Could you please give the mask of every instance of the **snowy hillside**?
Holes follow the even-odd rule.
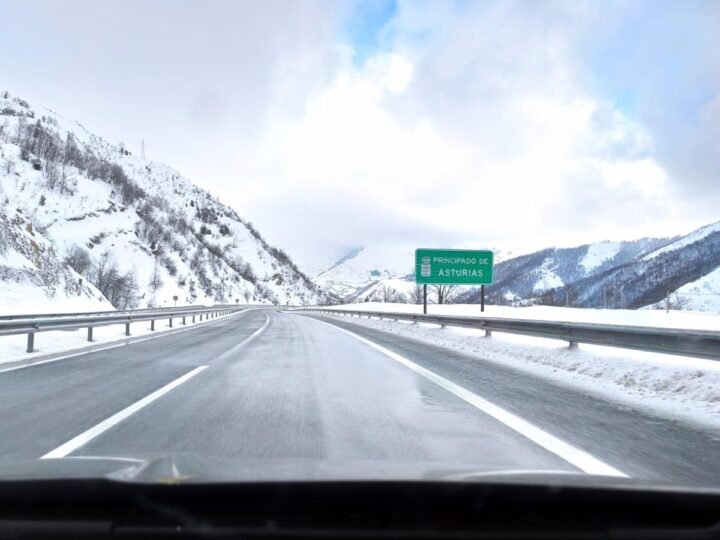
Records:
[[[720,301],[720,297],[715,296],[716,274],[720,264],[720,223],[706,226],[615,267],[574,282],[563,287],[549,291],[541,299],[542,303],[562,306],[566,302],[581,307],[636,308],[663,303],[670,293],[674,307],[686,309],[707,309],[714,310]]]
[[[168,166],[134,156],[120,145],[113,145],[52,111],[36,109],[4,92],[0,96],[0,213],[6,216],[4,223],[13,223],[22,216],[47,249],[31,262],[39,270],[52,263],[73,279],[84,277],[82,292],[68,284],[68,278],[58,278],[60,282],[43,284],[41,299],[35,289],[33,296],[7,297],[3,308],[19,310],[30,297],[33,305],[46,310],[70,296],[95,298],[96,307],[108,307],[103,295],[117,307],[172,305],[176,295],[178,303],[251,302],[294,304],[322,302],[327,298],[318,286],[302,273],[285,252],[267,244],[252,224]],[[6,233],[2,243],[6,253],[13,253],[6,246],[21,242],[17,227],[4,225]],[[11,268],[14,255],[0,255],[1,268]],[[5,269],[0,277],[6,290],[13,276]],[[40,288],[40,282],[29,277],[24,281]],[[87,280],[97,285],[97,289],[87,288]]]
[[[698,279],[686,284],[675,291],[677,296],[674,300],[677,303],[681,303],[683,308],[688,310],[697,311],[720,312],[720,267]]]
[[[112,306],[98,290],[62,262],[51,243],[34,229],[31,221],[17,210],[4,208],[0,215],[0,299],[0,314],[32,312],[32,306],[43,305],[52,300],[59,306],[59,310],[69,312],[75,311],[110,310]]]
[[[599,274],[624,264],[657,248],[665,245],[671,240],[665,239],[641,239],[641,240],[621,242],[602,242],[570,248],[551,248],[506,260],[496,264],[493,284],[486,287],[486,297],[488,301],[497,304],[529,302],[549,291],[559,289],[583,279]],[[479,292],[475,289],[463,297],[463,301],[476,302],[479,298]]]
[[[378,245],[380,246],[358,247],[349,250],[326,268],[318,272],[314,277],[314,281],[322,288],[347,301],[362,301],[366,298],[381,300],[389,294],[407,295],[414,284],[408,277],[414,273],[414,249],[398,249],[393,247]]]
[[[700,228],[662,247],[651,252],[643,258],[646,260],[651,260],[665,254],[680,250],[695,243],[702,241],[711,235],[720,232],[720,221]]]

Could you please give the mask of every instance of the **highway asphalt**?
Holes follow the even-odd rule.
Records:
[[[173,334],[41,365],[0,373],[0,458],[21,460],[64,457],[161,455],[187,452],[214,457],[254,460],[314,459],[344,461],[452,463],[472,464],[477,471],[501,470],[608,471],[614,474],[686,485],[720,485],[720,434],[642,413],[517,371],[423,343],[356,325],[337,318],[304,315],[271,309],[254,309]]]

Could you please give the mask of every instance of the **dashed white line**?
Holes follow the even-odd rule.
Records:
[[[200,366],[169,383],[161,388],[96,425],[44,455],[39,459],[50,459],[63,458],[92,440],[138,411],[161,397],[208,367],[209,366]],[[242,341],[214,359],[215,361],[224,359],[231,355],[262,333],[268,326],[271,318],[265,313],[265,321],[262,326]]]
[[[329,326],[348,335],[382,353],[455,395],[535,443],[586,473],[600,475],[618,477],[627,477],[628,475],[596,458],[589,453],[567,443],[514,414],[437,374],[382,346],[343,328],[326,322],[315,319],[316,321]]]
[[[44,455],[39,459],[47,459],[62,458],[79,448],[138,411],[161,397],[207,368],[207,366],[199,366],[189,372],[122,410]]]

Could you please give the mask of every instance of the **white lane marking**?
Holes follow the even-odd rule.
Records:
[[[596,458],[587,452],[571,445],[546,432],[518,416],[500,407],[468,390],[390,350],[350,331],[327,322],[316,319],[316,321],[341,331],[373,348],[440,386],[542,447],[586,473],[599,475],[619,477],[628,477],[628,475]]]
[[[39,459],[49,459],[62,458],[79,448],[114,426],[190,379],[208,367],[206,366],[199,366],[138,401],[115,414],[91,428],[44,455]]]
[[[117,461],[134,463],[141,464],[145,463],[149,460],[144,459],[130,458],[125,457],[103,456],[66,456],[62,459],[88,460],[105,461]]]
[[[266,319],[264,323],[261,327],[248,337],[237,345],[231,349],[231,351],[243,346],[256,337],[266,329],[270,322],[270,318],[269,315],[265,314]]]
[[[140,339],[128,338],[120,338],[121,342],[103,347],[73,353],[40,361],[7,368],[0,369],[0,374],[59,361],[79,356],[135,344],[161,337],[165,337],[186,331],[195,329],[200,325],[204,325],[208,323],[219,322],[225,319],[233,316],[246,314],[258,308],[251,308],[245,310],[236,312],[229,315],[222,316],[217,319],[210,319],[193,323],[185,328],[172,329],[164,330]]]
[[[98,352],[120,347],[126,345],[125,343],[120,343],[112,345],[88,351],[83,351],[36,362],[8,368],[0,369],[0,373],[10,372],[41,365],[75,357],[94,352]]]
[[[268,326],[270,321],[270,317],[266,314],[265,315],[266,319],[263,325],[254,332],[249,336],[239,343],[223,353],[218,356],[214,358],[214,361],[220,361],[228,357],[244,346],[264,331]]]

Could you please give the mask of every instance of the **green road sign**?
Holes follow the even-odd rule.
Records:
[[[485,250],[458,250],[416,249],[415,255],[416,282],[420,284],[492,284],[493,270],[493,252]]]

